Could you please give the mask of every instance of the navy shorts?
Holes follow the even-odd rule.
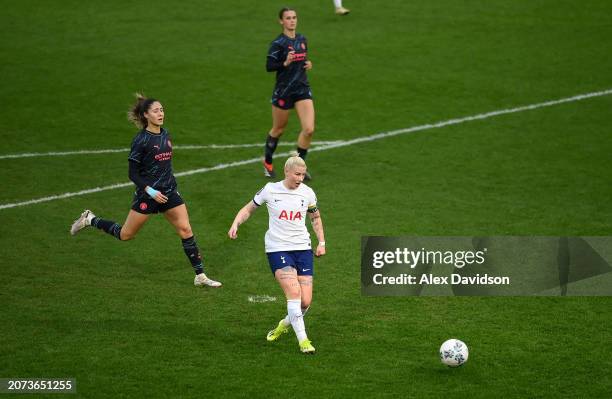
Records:
[[[308,250],[286,251],[272,252],[266,253],[267,255],[272,273],[275,274],[276,270],[289,266],[295,268],[298,276],[313,276],[313,252],[309,248]]]
[[[284,110],[288,110],[294,108],[295,103],[301,100],[312,99],[312,95],[310,87],[306,87],[301,89],[284,93],[281,94],[280,89],[275,89],[271,101],[273,105]]]
[[[178,191],[174,190],[169,193],[163,193],[168,197],[168,201],[163,204],[158,203],[147,194],[145,193],[140,194],[136,192],[130,209],[142,214],[147,214],[162,213],[168,210],[181,205],[185,203],[184,202]]]

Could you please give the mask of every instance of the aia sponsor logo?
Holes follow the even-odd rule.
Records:
[[[141,202],[143,203],[140,203],[139,208],[143,211],[147,210],[148,206],[145,202]]]
[[[292,211],[290,211],[282,210],[279,216],[279,219],[282,220],[294,221],[295,220],[302,220],[302,216],[301,212],[297,211],[296,212]]]

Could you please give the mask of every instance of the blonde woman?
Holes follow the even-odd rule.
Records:
[[[323,226],[314,191],[303,183],[307,170],[304,160],[295,154],[285,162],[284,171],[285,179],[279,182],[266,184],[237,214],[228,232],[230,239],[236,239],[239,227],[262,205],[267,205],[269,216],[269,228],[265,235],[265,249],[271,270],[284,293],[287,300],[287,314],[267,336],[267,341],[275,341],[292,327],[295,333],[302,353],[313,354],[315,349],[307,336],[303,317],[312,302],[314,262],[310,236],[305,223],[308,214],[319,243],[314,250],[314,255],[318,257],[326,254]]]

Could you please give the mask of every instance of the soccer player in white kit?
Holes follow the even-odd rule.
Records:
[[[313,251],[305,220],[308,214],[318,241],[314,254],[318,257],[326,254],[323,226],[314,191],[303,183],[306,172],[306,163],[296,154],[286,161],[284,168],[285,179],[279,182],[266,184],[237,214],[228,232],[230,239],[236,239],[238,229],[261,205],[266,204],[269,214],[269,228],[265,235],[265,248],[271,270],[287,298],[287,316],[278,323],[277,327],[267,334],[267,341],[275,341],[292,327],[298,339],[300,351],[307,354],[313,354],[315,350],[307,336],[303,317],[312,302],[313,279]]]

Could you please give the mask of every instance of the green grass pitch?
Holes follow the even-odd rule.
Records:
[[[132,189],[127,187],[0,210],[0,377],[74,377],[81,397],[400,397],[547,398],[606,397],[611,391],[612,300],[608,297],[404,297],[364,297],[360,295],[359,246],[362,235],[612,235],[612,95],[608,95],[311,153],[308,159],[325,226],[328,255],[316,261],[315,298],[305,322],[318,354],[302,357],[291,333],[272,345],[264,337],[285,313],[283,296],[269,272],[262,244],[268,216],[262,209],[241,229],[236,243],[225,236],[235,214],[265,182],[258,163],[177,178],[210,274],[224,283],[223,289],[196,289],[178,237],[162,217],[152,218],[134,241],[122,243],[92,229],[71,238],[67,228],[84,208],[122,223],[129,208]],[[0,154],[127,148],[136,130],[124,117],[136,90],[162,99],[174,145],[262,143],[271,124],[269,101],[274,78],[264,67],[268,44],[279,32],[275,14],[283,4],[275,1],[47,1],[2,2],[0,17],[0,98],[3,129]],[[377,133],[612,89],[612,16],[609,1],[536,0],[344,1],[353,12],[347,17],[336,17],[330,0],[296,2],[300,31],[308,37],[314,67],[310,74],[317,115],[316,140],[348,140]],[[0,205],[127,182],[126,152],[69,156],[0,159]],[[175,150],[174,170],[181,172],[260,156],[262,148]],[[460,369],[445,369],[437,360],[438,345],[451,336],[462,339],[470,346],[470,361]],[[293,117],[282,142],[294,143],[299,124]],[[249,303],[249,295],[274,295],[276,302]]]

